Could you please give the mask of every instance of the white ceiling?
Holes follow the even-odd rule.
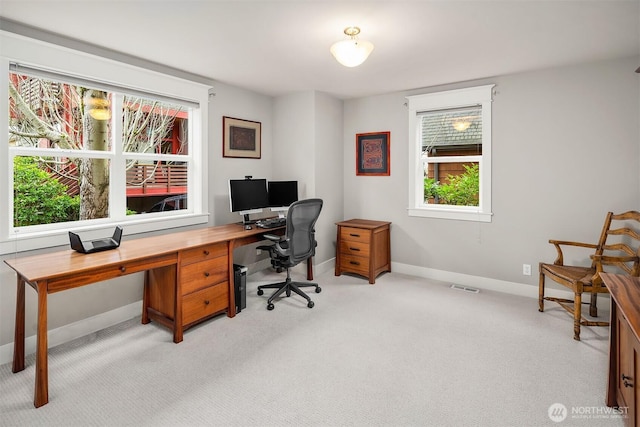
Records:
[[[640,0],[525,0],[355,1],[299,0],[280,1],[152,0],[135,1],[123,0],[0,0],[0,17],[223,82],[270,95],[279,95],[296,91],[319,90],[344,99],[431,86],[563,65],[640,55]],[[339,65],[328,51],[332,43],[344,38],[343,28],[355,24],[362,29],[361,38],[371,41],[376,46],[368,60],[360,67],[348,68]]]

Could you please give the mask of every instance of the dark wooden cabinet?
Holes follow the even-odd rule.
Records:
[[[640,380],[640,340],[638,334],[640,330],[640,279],[626,275],[602,273],[602,278],[612,297],[611,309],[609,364],[609,374],[606,400],[606,404],[611,407],[617,407],[627,426],[640,426],[640,420],[638,410],[640,402],[640,391],[638,387]]]
[[[390,249],[390,222],[359,219],[353,219],[336,223],[337,229],[335,275],[338,276],[345,272],[357,274],[368,278],[370,284],[374,284],[376,278],[381,272],[391,272]]]

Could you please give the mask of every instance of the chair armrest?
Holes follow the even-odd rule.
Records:
[[[563,265],[563,254],[561,246],[570,246],[588,248],[592,249],[596,249],[598,245],[594,244],[568,241],[554,240],[549,240],[549,242],[555,246],[557,253],[557,257],[553,264],[558,265]]]
[[[278,235],[268,234],[264,234],[263,237],[268,240],[275,242],[278,242],[286,240],[286,236],[284,235]]]

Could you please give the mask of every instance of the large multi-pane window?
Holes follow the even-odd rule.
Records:
[[[412,146],[410,158],[410,187],[409,215],[416,216],[482,221],[488,222],[491,218],[491,111],[492,85],[408,97],[409,101],[410,142]]]
[[[55,70],[45,66],[24,65],[6,58],[1,61],[5,68],[5,101],[8,133],[0,153],[0,158],[5,159],[8,173],[0,179],[6,187],[1,193],[7,201],[9,216],[6,223],[0,224],[0,243],[26,236],[52,235],[58,230],[104,228],[114,223],[131,225],[128,230],[144,231],[203,222],[203,215],[206,162],[202,155],[205,145],[202,138],[206,122],[201,100],[206,99],[206,88],[195,85],[196,99],[188,99],[157,91],[159,84],[146,86],[143,78],[139,86],[98,78]],[[99,58],[94,58],[92,63],[114,68]],[[173,78],[158,78],[165,84]],[[200,216],[198,220],[183,219],[191,216]],[[122,78],[128,81],[130,76],[125,73]],[[149,74],[150,81],[157,77]],[[138,71],[144,78],[145,72]]]
[[[142,96],[134,96],[84,85],[70,83],[39,76],[37,72],[30,74],[9,72],[9,153],[13,157],[14,185],[14,227],[98,219],[149,212],[161,199],[180,195],[186,201],[188,197],[187,175],[191,160],[188,155],[190,107]],[[125,204],[110,201],[113,191],[117,199],[122,189],[112,188],[123,183],[122,177],[115,178],[113,173],[116,169],[118,174],[125,172]],[[29,179],[21,170],[26,167],[39,169],[41,178],[37,180]],[[40,192],[54,186],[59,192],[48,194],[53,198],[43,199]],[[187,203],[168,206],[173,210],[187,209]]]

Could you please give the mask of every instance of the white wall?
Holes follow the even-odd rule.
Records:
[[[392,221],[391,238],[392,261],[406,265],[505,281],[514,284],[537,285],[537,262],[554,260],[556,252],[548,242],[550,238],[591,242],[597,240],[606,212],[640,209],[640,129],[639,74],[634,73],[639,61],[637,57],[613,61],[579,65],[499,77],[458,84],[346,101],[344,119],[344,218],[356,217]],[[484,84],[495,83],[497,92],[493,102],[493,178],[493,220],[487,223],[408,217],[407,166],[408,129],[405,96]],[[391,130],[391,177],[359,177],[355,175],[355,133]],[[522,276],[522,263],[532,264],[533,276]]]
[[[315,260],[317,263],[333,259],[335,255],[336,239],[336,222],[343,220],[344,204],[344,196],[342,176],[339,172],[343,165],[343,143],[342,139],[343,131],[343,102],[324,93],[315,92],[315,145],[314,149],[315,179],[315,197],[323,198],[323,209],[316,225],[316,239],[318,243]]]
[[[342,185],[342,177],[340,173],[342,162],[342,118],[343,114],[342,101],[320,92],[310,91],[291,94],[276,98],[274,105],[274,179],[299,179],[299,195],[301,199],[317,197],[323,199],[323,209],[316,226],[316,238],[318,246],[314,260],[316,264],[332,259],[335,255],[335,222],[341,220],[343,208]]]

